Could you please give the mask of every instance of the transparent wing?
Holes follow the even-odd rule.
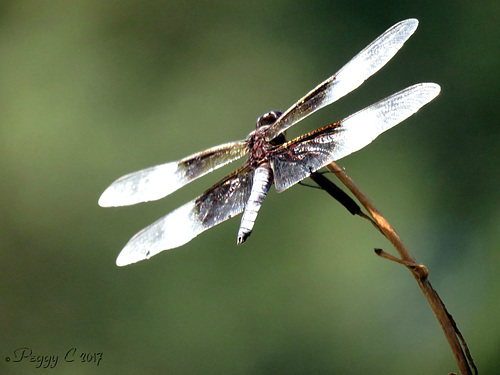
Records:
[[[101,207],[122,206],[160,199],[173,192],[190,182],[222,166],[240,158],[248,152],[246,141],[237,141],[214,147],[187,157],[181,160],[151,167],[125,175],[114,182],[103,192],[98,202]]]
[[[197,198],[178,208],[136,234],[126,245],[117,258],[116,265],[122,266],[137,262],[151,257],[162,251],[178,247],[188,242],[202,232],[242,212],[250,194],[254,170],[246,166],[234,172],[209,189]]]
[[[342,68],[335,74],[319,85],[286,111],[267,131],[266,136],[266,140],[270,141],[287,129],[304,118],[321,108],[334,102],[358,87],[368,78],[381,68],[394,56],[416,29],[418,25],[418,20],[414,19],[407,19],[396,24],[381,35],[353,58]]]
[[[270,159],[274,174],[274,181],[277,191],[281,192],[305,178],[313,172],[334,161],[350,154],[364,147],[373,141],[378,135],[403,121],[415,113],[423,106],[435,98],[440,93],[440,86],[434,83],[420,83],[407,88],[380,101],[338,122],[312,132],[281,145],[274,150]]]

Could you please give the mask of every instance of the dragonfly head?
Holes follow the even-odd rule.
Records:
[[[261,116],[257,119],[255,132],[264,135],[267,129],[278,120],[282,116],[282,112],[275,110],[273,110]],[[276,146],[281,144],[285,142],[285,132],[280,133],[275,139],[271,140],[269,143]]]
[[[264,126],[268,126],[273,124],[282,114],[282,112],[275,110],[273,110],[263,115],[258,118],[256,124],[256,128],[258,129]]]

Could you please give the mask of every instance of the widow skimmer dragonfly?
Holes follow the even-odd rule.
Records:
[[[272,111],[258,118],[255,129],[243,140],[223,144],[189,156],[180,160],[151,167],[121,177],[108,187],[99,199],[99,205],[104,207],[129,205],[160,199],[198,178],[246,155],[248,159],[245,165],[227,176],[196,198],[164,216],[132,237],[118,256],[115,264],[122,266],[150,258],[162,251],[178,247],[185,244],[202,232],[244,211],[237,239],[238,244],[242,244],[251,233],[260,207],[273,182],[278,193],[284,191],[331,162],[346,156],[364,147],[379,135],[415,113],[439,94],[440,86],[434,83],[420,83],[404,89],[341,120],[289,141],[285,140],[284,131],[319,109],[334,102],[358,87],[392,58],[418,27],[417,19],[407,19],[394,25],[367,46],[336,73],[311,91],[285,112]]]

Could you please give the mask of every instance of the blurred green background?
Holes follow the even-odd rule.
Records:
[[[411,275],[405,268],[374,256],[373,247],[394,250],[368,223],[351,216],[323,192],[298,186],[279,195],[272,189],[260,213],[253,235],[243,247],[235,247],[238,218],[207,231],[185,246],[128,267],[115,267],[116,256],[132,235],[166,213],[193,198],[243,162],[237,162],[195,182],[159,202],[105,210],[96,204],[101,192],[118,176],[150,166],[177,159],[212,146],[245,137],[254,127],[256,117],[274,108],[283,110],[339,68],[386,29],[404,18],[418,17],[421,26],[397,56],[355,92],[307,119],[290,132],[292,136],[326,125],[416,82],[439,82],[442,94],[412,118],[380,137],[375,143],[339,162],[389,219],[418,260],[429,268],[432,281],[465,336],[482,374],[500,374],[500,218],[498,125],[500,10],[498,1],[252,1],[73,1],[1,0],[0,5],[0,245],[1,249],[0,282],[0,371],[4,374],[36,373],[35,364],[6,362],[16,348],[29,347],[35,355],[59,355],[59,363],[50,374],[445,374],[458,369],[441,329]],[[63,363],[64,354],[73,347],[80,353],[103,352],[102,363]]]

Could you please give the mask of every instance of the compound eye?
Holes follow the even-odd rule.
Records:
[[[259,128],[263,126],[267,126],[271,125],[280,117],[282,113],[279,111],[271,111],[267,113],[258,118],[257,123],[257,128]]]

